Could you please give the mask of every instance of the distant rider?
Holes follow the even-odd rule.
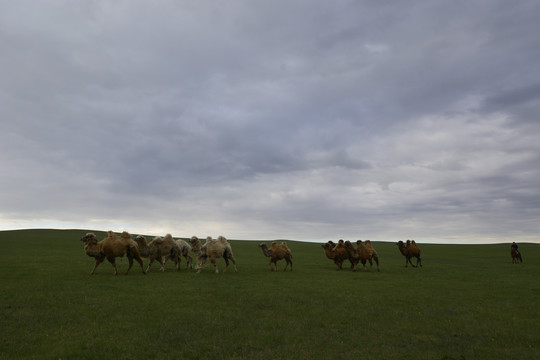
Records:
[[[518,247],[518,246],[514,241],[511,246],[511,249],[517,254],[519,254]]]

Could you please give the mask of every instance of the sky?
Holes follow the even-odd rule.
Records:
[[[388,241],[412,239],[427,243],[463,243],[540,242],[540,1],[475,0],[458,1],[241,0],[20,1],[0,0],[0,230],[31,228],[90,229],[182,237],[222,235],[230,239],[286,239],[318,242],[338,239]]]

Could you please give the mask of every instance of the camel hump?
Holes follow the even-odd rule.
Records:
[[[165,241],[174,240],[171,234],[169,233],[165,235],[164,239]]]
[[[225,237],[221,236],[219,236],[217,240],[219,241],[224,245],[228,244],[227,239]]]

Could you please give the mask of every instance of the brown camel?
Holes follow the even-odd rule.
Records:
[[[115,276],[118,272],[115,262],[115,257],[122,257],[126,254],[129,261],[129,266],[126,272],[126,276],[133,265],[133,258],[140,264],[143,275],[145,273],[142,260],[139,253],[138,247],[136,242],[132,240],[130,234],[124,231],[119,238],[110,230],[107,237],[101,241],[98,242],[97,237],[92,233],[88,233],[80,239],[85,244],[84,248],[87,255],[95,258],[95,265],[90,274],[93,274],[100,263],[106,259],[111,263],[115,270]]]
[[[407,240],[407,241],[406,245],[403,241],[400,240],[397,244],[398,247],[400,251],[406,259],[405,267],[407,267],[409,262],[413,267],[418,267],[418,264],[421,268],[422,266],[420,255],[420,250],[417,246],[415,241],[413,240]],[[411,258],[414,257],[418,260],[417,261],[416,266],[412,264]]]
[[[286,260],[286,265],[284,270],[285,272],[290,263],[290,271],[293,271],[292,255],[290,250],[284,241],[279,246],[276,242],[272,242],[270,250],[265,243],[259,244],[263,252],[266,257],[270,257],[269,264],[272,271],[277,271],[277,261],[284,259]],[[271,265],[274,264],[274,267]]]
[[[344,240],[339,240],[338,244],[333,243],[331,240],[326,243],[321,245],[323,247],[325,254],[327,258],[334,261],[338,268],[337,270],[342,270],[342,265],[344,260],[349,259],[349,255],[344,247]],[[354,264],[355,263],[351,262],[351,268],[355,269],[354,268]]]

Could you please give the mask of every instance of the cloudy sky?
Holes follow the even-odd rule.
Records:
[[[39,228],[80,228],[175,236],[224,236],[234,239],[292,239],[312,241],[368,239],[386,241],[414,239],[420,242],[472,243],[477,242],[540,241],[540,1],[475,0],[457,1],[352,1],[346,0],[198,1],[20,1],[0,0],[0,229]]]

